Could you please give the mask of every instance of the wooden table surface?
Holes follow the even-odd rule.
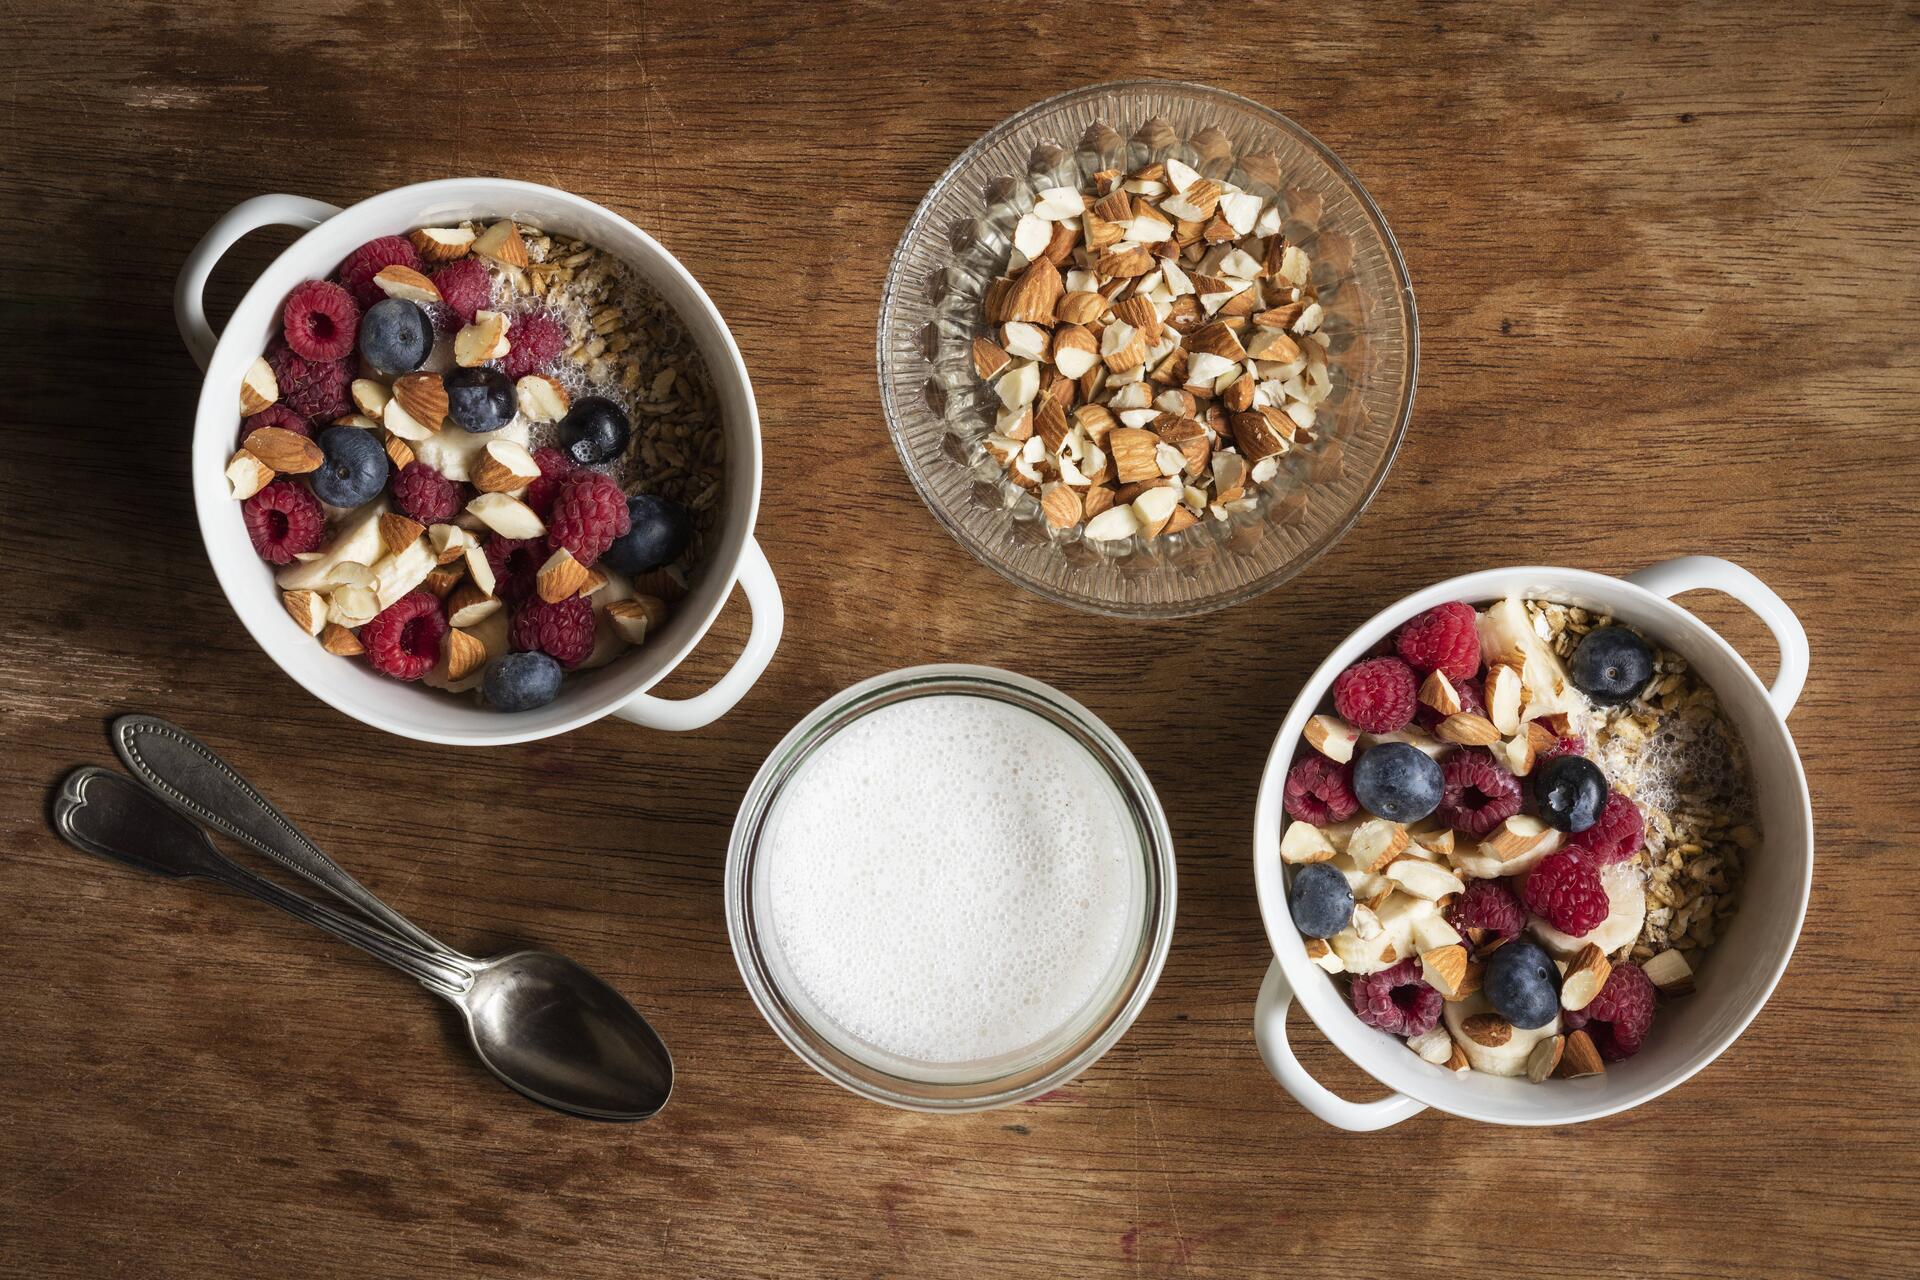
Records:
[[[1920,363],[1920,12],[1910,4],[1276,7],[1224,23],[1123,3],[785,5],[182,4],[127,7],[6,0],[0,182],[6,621],[0,656],[0,901],[0,1271],[19,1276],[515,1275],[1911,1275],[1920,1198],[1913,857]],[[634,219],[676,252],[719,302],[753,371],[767,431],[762,538],[786,593],[787,638],[758,688],[719,726],[672,739],[611,721],[539,744],[487,751],[420,746],[355,725],[296,687],[250,644],[213,581],[194,524],[184,461],[198,379],[169,318],[170,282],[189,245],[232,203],[271,190],[348,203],[401,183],[477,172],[569,187]],[[1469,568],[1538,560],[1618,573],[1693,551],[1728,555],[1774,585],[1807,622],[1814,668],[1793,723],[1815,791],[1820,871],[1799,953],[1770,1005],[1734,1048],[1684,1088],[1633,1112],[1571,1130],[1510,1132],[1430,1113],[1383,1134],[1345,1136],[1308,1117],[1266,1076],[1248,1030],[1266,955],[1248,874],[1252,792],[1273,731],[1304,675],[1347,629],[1412,588]],[[1003,116],[1067,86],[1130,75],[1197,79],[1254,96],[1300,119],[1353,165],[1397,230],[1421,301],[1424,364],[1414,426],[1386,487],[1348,539],[1285,588],[1224,614],[1157,626],[1101,621],[1011,593],[927,516],[886,439],[872,365],[873,325],[888,254],[918,198],[961,149]],[[817,1078],[778,1043],[745,996],[726,942],[719,881],[733,809],[763,755],[807,708],[860,677],[937,659],[1001,664],[1049,679],[1102,715],[1144,759],[1180,845],[1179,931],[1157,994],[1122,1044],[1059,1096],[994,1114],[934,1119],[864,1103]],[[546,1113],[493,1084],[461,1049],[451,1017],[400,977],[244,899],[148,881],[70,853],[45,828],[47,788],[72,763],[108,760],[104,719],[133,708],[173,717],[213,741],[367,883],[441,936],[480,952],[526,938],[572,953],[637,996],[675,1049],[674,1102],[650,1124],[605,1128]],[[669,692],[698,689],[739,650],[739,601]],[[1309,1065],[1354,1097],[1379,1092],[1296,1017]],[[1736,605],[1697,603],[1767,674],[1771,643]],[[216,278],[227,306],[287,236],[248,243]]]

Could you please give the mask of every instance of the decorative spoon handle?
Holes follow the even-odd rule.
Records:
[[[110,729],[115,750],[138,780],[187,816],[274,859],[285,868],[335,895],[390,931],[430,951],[456,958],[464,958],[384,904],[329,858],[223,759],[176,725],[151,715],[128,715],[115,720]]]
[[[76,770],[66,778],[54,803],[54,825],[63,838],[81,850],[166,877],[211,879],[276,907],[331,934],[401,970],[439,994],[456,998],[471,986],[474,976],[466,967],[433,951],[424,951],[359,918],[331,910],[260,877],[220,855],[202,831],[133,779],[93,765]]]

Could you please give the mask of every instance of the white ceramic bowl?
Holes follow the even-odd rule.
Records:
[[[754,685],[777,647],[783,624],[782,601],[770,567],[753,536],[761,476],[761,444],[754,396],[741,355],[716,307],[684,267],[648,234],[598,204],[553,188],[500,179],[466,178],[428,182],[384,192],[346,209],[291,195],[264,195],[241,203],[219,220],[189,255],[176,284],[175,313],[183,339],[206,375],[196,417],[190,465],[202,534],[218,580],[247,631],[285,672],[317,697],[364,723],[415,739],[465,745],[495,745],[551,736],[612,713],[652,728],[697,729],[724,714]],[[626,260],[675,310],[705,357],[721,407],[727,447],[723,526],[680,609],[645,645],[603,668],[569,677],[556,701],[536,710],[506,715],[441,691],[386,679],[360,664],[327,653],[284,613],[271,571],[255,554],[223,474],[236,435],[239,379],[272,337],[285,294],[299,281],[328,275],[352,249],[378,236],[468,219],[502,216],[583,239]],[[711,688],[690,700],[670,701],[645,692],[675,667],[709,629],[737,580],[753,612],[750,637],[736,665]],[[215,335],[205,316],[202,293],[215,262],[244,234],[272,224],[311,228],[272,263],[246,292],[223,333]]]
[[[1758,1014],[1789,962],[1809,900],[1813,863],[1812,814],[1805,775],[1785,720],[1802,690],[1809,665],[1805,632],[1787,605],[1752,574],[1722,559],[1689,557],[1659,564],[1623,579],[1565,568],[1517,567],[1479,572],[1436,584],[1385,609],[1348,637],[1307,680],[1282,726],[1262,778],[1255,819],[1255,879],[1263,922],[1275,954],[1256,1004],[1254,1036],[1269,1070],[1312,1113],[1341,1128],[1364,1132],[1395,1124],[1431,1106],[1467,1118],[1513,1125],[1567,1124],[1600,1118],[1639,1105],[1682,1083],[1723,1052]],[[1697,975],[1697,993],[1663,1008],[1653,1033],[1640,1053],[1597,1076],[1541,1084],[1471,1072],[1459,1076],[1417,1058],[1400,1039],[1361,1023],[1332,979],[1312,964],[1290,916],[1279,849],[1284,781],[1306,721],[1322,705],[1334,677],[1411,617],[1446,600],[1489,601],[1511,593],[1585,607],[1633,624],[1680,654],[1709,682],[1750,752],[1764,844],[1745,864],[1738,911]],[[1694,589],[1718,589],[1745,604],[1770,628],[1780,648],[1779,672],[1769,690],[1724,639],[1668,597]],[[1306,1072],[1287,1044],[1286,1012],[1296,998],[1321,1031],[1350,1059],[1394,1093],[1376,1102],[1354,1103],[1334,1095]]]

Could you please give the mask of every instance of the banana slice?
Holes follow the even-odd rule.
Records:
[[[379,609],[384,610],[418,586],[437,565],[437,558],[427,537],[422,534],[407,546],[374,562],[372,566]]]
[[[1452,749],[1452,745],[1441,741],[1416,726],[1411,725],[1403,729],[1389,733],[1361,733],[1361,743],[1365,749],[1386,743],[1404,743],[1415,747],[1436,760],[1446,752]]]
[[[1527,871],[1551,853],[1559,850],[1564,843],[1565,835],[1556,829],[1548,828],[1546,834],[1534,848],[1512,860],[1504,862],[1483,844],[1468,843],[1465,837],[1458,839],[1450,862],[1457,872],[1468,878],[1485,879],[1514,875]]]
[[[1525,1076],[1529,1056],[1534,1045],[1561,1032],[1561,1023],[1558,1015],[1539,1028],[1529,1029],[1514,1027],[1496,1014],[1482,993],[1475,992],[1463,1000],[1446,1003],[1443,1008],[1443,1020],[1453,1038],[1461,1046],[1473,1070],[1496,1076]],[[1482,1036],[1478,1040],[1468,1029],[1468,1022],[1483,1015],[1496,1019],[1497,1025],[1476,1022],[1472,1030]],[[1506,1027],[1506,1038],[1499,1044],[1483,1044],[1484,1039],[1499,1039],[1499,1027]]]
[[[1640,933],[1646,914],[1645,890],[1638,868],[1629,862],[1603,868],[1600,873],[1609,900],[1610,910],[1605,920],[1585,937],[1574,937],[1555,928],[1539,917],[1530,917],[1528,930],[1544,948],[1560,959],[1569,959],[1590,942],[1607,955],[1634,942]]]
[[[1569,713],[1586,708],[1585,696],[1573,685],[1565,667],[1544,640],[1535,633],[1520,597],[1510,596],[1489,608],[1478,620],[1483,654],[1489,663],[1503,661],[1520,667],[1527,698],[1520,714],[1524,720],[1556,713]]]
[[[450,479],[464,482],[471,479],[470,472],[489,443],[498,440],[508,440],[525,445],[530,437],[530,426],[517,418],[514,423],[493,432],[475,433],[469,432],[450,421],[425,439],[412,443],[416,460],[434,468]]]
[[[297,561],[282,568],[276,573],[276,583],[283,590],[326,588],[330,574],[337,565],[349,561],[371,566],[386,553],[379,529],[379,518],[389,509],[383,498],[358,509],[347,519],[336,526],[332,539],[322,554],[311,560]]]

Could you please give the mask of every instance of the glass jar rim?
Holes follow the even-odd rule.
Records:
[[[902,1108],[933,1112],[963,1112],[999,1107],[1037,1096],[1076,1076],[1111,1048],[1132,1024],[1150,996],[1170,948],[1176,902],[1176,867],[1170,829],[1149,778],[1123,742],[1085,707],[1042,682],[1001,669],[965,664],[940,664],[901,669],[864,680],[828,698],[798,723],[769,754],[744,796],[731,836],[724,883],[727,924],[735,959],[756,1007],[787,1046],[820,1074],[863,1097]],[[883,707],[934,694],[987,697],[1032,711],[1069,733],[1105,767],[1140,836],[1139,851],[1146,882],[1135,949],[1117,992],[1094,1020],[1059,1051],[1035,1065],[981,1079],[939,1082],[891,1073],[849,1053],[811,1023],[782,988],[768,964],[754,901],[753,877],[767,822],[784,787],[813,749],[851,723]]]

